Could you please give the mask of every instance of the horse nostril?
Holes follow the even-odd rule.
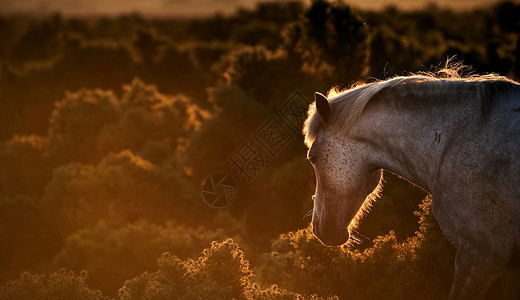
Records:
[[[311,197],[314,202],[315,200],[315,195],[311,195],[313,196]]]

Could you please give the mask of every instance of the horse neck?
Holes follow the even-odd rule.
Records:
[[[437,172],[440,165],[443,153],[447,147],[460,139],[459,133],[463,134],[464,129],[469,127],[465,125],[477,116],[474,112],[478,110],[476,101],[471,102],[463,99],[457,99],[456,95],[443,95],[435,97],[417,94],[412,97],[405,97],[397,95],[389,95],[389,97],[382,97],[367,106],[360,119],[352,130],[357,139],[365,141],[373,152],[370,156],[375,167],[389,171],[403,177],[430,192],[435,182]]]

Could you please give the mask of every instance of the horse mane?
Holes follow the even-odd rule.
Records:
[[[481,109],[484,114],[488,113],[493,103],[493,98],[499,90],[520,86],[518,83],[506,77],[495,74],[460,76],[461,64],[442,69],[435,73],[420,73],[407,76],[398,76],[383,81],[379,81],[363,84],[357,84],[350,88],[342,91],[332,88],[327,95],[331,108],[330,124],[341,124],[344,130],[348,130],[357,120],[368,103],[379,94],[395,88],[403,88],[405,93],[417,93],[440,94],[448,93],[448,88],[455,85],[465,92],[474,91],[476,100],[481,102]],[[321,126],[321,119],[316,110],[315,101],[309,106],[308,116],[304,124],[303,131],[305,138],[305,144],[310,148]],[[418,84],[427,85],[421,89],[416,88]]]

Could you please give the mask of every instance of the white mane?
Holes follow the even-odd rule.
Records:
[[[424,94],[437,95],[448,92],[448,87],[453,87],[453,83],[467,91],[473,89],[476,93],[475,97],[483,104],[483,111],[486,111],[495,90],[496,85],[501,83],[509,85],[519,85],[506,77],[490,74],[492,75],[473,76],[462,78],[455,72],[448,72],[454,70],[443,70],[445,73],[439,73],[449,78],[438,78],[431,74],[394,77],[388,80],[359,85],[347,90],[339,92],[335,89],[331,89],[327,95],[331,108],[330,124],[341,124],[344,130],[348,130],[357,120],[368,103],[375,95],[384,90],[388,90],[396,88],[402,88],[403,93],[408,93],[412,92],[416,94],[420,93]],[[321,125],[321,119],[317,113],[315,103],[311,103],[308,112],[308,116],[304,124],[303,131],[305,138],[305,144],[310,148],[314,140]]]

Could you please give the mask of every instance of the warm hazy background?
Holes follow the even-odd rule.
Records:
[[[259,3],[232,1],[121,1],[99,0],[67,1],[0,0],[1,10],[0,21],[0,300],[15,299],[294,299],[447,299],[453,272],[454,249],[439,230],[425,192],[396,177],[385,173],[384,193],[354,234],[360,243],[351,247],[325,248],[314,238],[309,227],[315,181],[300,131],[307,106],[316,91],[325,92],[333,86],[348,87],[353,83],[424,71],[436,72],[452,56],[470,66],[464,73],[496,73],[520,80],[520,4],[516,2],[490,3],[447,1],[425,6],[425,2],[413,1],[415,7],[379,7],[373,1],[352,2],[353,6],[325,0]],[[215,209],[201,198],[201,182],[217,170],[234,178],[238,193],[220,186],[213,192],[237,196],[229,206]]]
[[[60,12],[64,15],[94,15],[98,14],[109,15],[115,15],[123,13],[138,13],[160,16],[202,16],[220,12],[226,14],[231,13],[238,8],[253,8],[256,3],[266,1],[250,0],[22,0],[1,0],[0,5],[0,12],[7,13],[28,13],[32,14]],[[405,0],[401,1],[385,0],[353,0],[344,2],[363,9],[379,9],[391,5],[406,9],[416,9],[434,3],[443,8],[451,8],[459,10],[469,10],[479,6],[491,4],[494,0]],[[309,0],[305,0],[305,4],[311,2]],[[278,2],[290,2],[284,0]]]

